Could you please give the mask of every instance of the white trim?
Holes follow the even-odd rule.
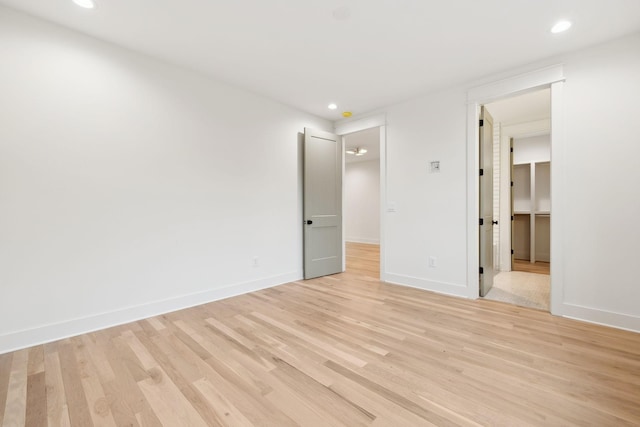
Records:
[[[559,64],[515,76],[470,89],[467,94],[467,102],[471,104],[475,103],[484,104],[518,93],[524,92],[564,80],[563,65]]]
[[[550,298],[550,310],[552,314],[560,315],[564,314],[566,306],[564,302],[564,253],[563,249],[564,213],[564,195],[567,194],[562,171],[566,169],[565,151],[566,143],[565,108],[563,94],[564,82],[556,82],[551,85],[551,108],[552,112],[551,137],[551,210],[550,224],[551,242],[550,248],[551,254],[550,275],[551,279]]]
[[[479,151],[478,147],[479,141],[479,113],[480,108],[479,103],[467,104],[467,221],[467,296],[468,298],[475,299],[479,297],[479,228],[478,224],[479,206],[479,199],[478,195],[479,183]]]
[[[302,270],[289,273],[231,285],[215,289],[152,302],[86,317],[73,319],[0,335],[0,354],[6,353],[66,338],[144,319],[191,307],[272,287],[303,279]]]
[[[379,251],[380,249],[380,281],[387,281],[386,263],[386,218],[387,212],[386,208],[387,204],[387,150],[386,125],[382,125],[379,127],[380,133],[380,158],[379,162],[380,166],[380,205],[379,209],[380,227],[380,238],[379,242],[380,246]]]
[[[346,237],[344,241],[353,243],[372,244],[376,244],[376,245],[380,243],[379,239],[362,238],[356,237]]]
[[[386,273],[386,282],[397,285],[414,288],[457,297],[467,297],[466,292],[467,287],[463,284],[457,284],[437,281],[433,281],[406,275],[391,273]]]
[[[564,317],[591,323],[630,331],[640,333],[640,317],[632,315],[625,314],[607,311],[568,303],[563,304]]]
[[[336,122],[334,125],[334,132],[339,135],[344,135],[376,127],[385,126],[386,124],[386,113],[380,113],[374,115],[356,118],[352,120]]]
[[[551,86],[552,90],[552,105],[551,118],[554,129],[552,127],[552,176],[564,167],[562,156],[556,154],[564,145],[564,133],[562,92],[564,73],[562,64],[549,67],[523,74],[471,89],[467,92],[467,259],[467,296],[475,300],[479,295],[479,259],[478,237],[479,229],[478,222],[479,202],[478,193],[479,177],[477,172],[479,159],[478,139],[479,131],[478,123],[480,105],[516,94]],[[551,277],[552,283],[551,314],[562,315],[562,295],[563,277],[561,227],[556,225],[562,222],[562,206],[559,202],[564,190],[558,179],[552,178],[552,192],[551,197],[555,219],[551,229]]]
[[[346,147],[346,140],[345,136],[340,136],[341,140],[342,164],[341,163],[342,171],[342,187],[341,191],[342,205],[342,210],[341,214],[342,222],[342,266],[342,272],[346,272],[346,240],[347,242],[346,233],[346,219],[345,215],[346,199],[346,153],[345,154]]]

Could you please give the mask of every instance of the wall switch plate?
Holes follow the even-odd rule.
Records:
[[[430,164],[430,172],[433,173],[439,173],[440,171],[440,161],[431,161]]]
[[[437,258],[432,256],[429,256],[429,261],[428,259],[429,267],[432,268],[433,268],[437,267]]]
[[[252,265],[255,268],[259,267],[259,258],[256,256],[254,256],[252,262],[253,260]]]

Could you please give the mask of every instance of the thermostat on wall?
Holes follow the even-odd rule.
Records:
[[[440,172],[440,161],[431,161],[430,164],[430,171],[431,173],[435,173]]]

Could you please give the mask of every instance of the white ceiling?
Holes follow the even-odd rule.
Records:
[[[460,83],[529,63],[564,52],[640,31],[640,0],[451,0],[447,1],[411,0],[99,0],[96,10],[83,10],[68,0],[0,0],[2,4],[60,24],[110,42],[187,67],[328,119],[337,120],[343,110],[363,113],[448,85]],[[549,29],[560,18],[570,18],[575,24],[569,32],[557,35],[550,34]],[[339,104],[337,112],[325,108],[331,101]]]

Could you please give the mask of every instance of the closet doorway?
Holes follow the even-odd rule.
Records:
[[[494,217],[498,219],[498,225],[494,227],[493,244],[494,254],[494,285],[485,298],[548,311],[550,307],[550,230],[551,206],[550,202],[551,174],[551,94],[548,88],[486,104],[484,107],[493,115],[494,127],[494,162],[493,167]]]

